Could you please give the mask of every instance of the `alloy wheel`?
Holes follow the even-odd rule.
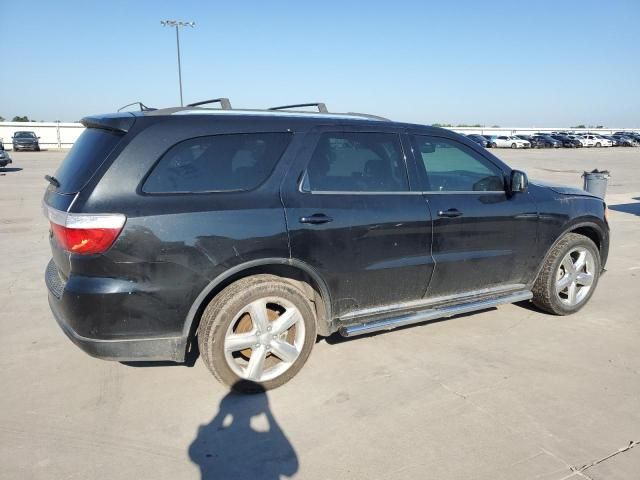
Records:
[[[564,304],[571,307],[575,306],[584,301],[592,287],[595,277],[595,261],[591,252],[585,248],[581,247],[577,247],[568,252],[564,257],[558,268],[555,285],[556,293],[560,301]]]
[[[255,382],[264,382],[276,378],[289,369],[301,354],[305,338],[305,327],[303,318],[298,309],[290,302],[282,298],[272,297],[255,300],[247,305],[237,313],[227,330],[224,341],[224,356],[229,367],[235,374],[244,379]]]

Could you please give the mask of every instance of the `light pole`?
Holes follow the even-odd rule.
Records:
[[[194,27],[196,22],[187,22],[172,20],[164,20],[160,22],[163,26],[175,27],[176,35],[177,48],[178,70],[179,79],[180,101],[180,105],[183,106],[182,82],[181,77],[181,66],[180,53],[179,30],[180,27]]]

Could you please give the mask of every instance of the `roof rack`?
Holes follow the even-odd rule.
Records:
[[[138,102],[134,102],[123,106],[118,109],[117,111],[119,112],[126,108],[134,105],[138,105],[140,109],[140,111],[144,112],[145,111],[151,111],[156,110],[156,108],[150,107],[148,107],[141,102],[139,100]]]
[[[215,103],[220,103],[221,109],[226,110],[232,110],[232,107],[229,98],[219,98],[201,101],[193,103],[187,105],[187,107],[193,107]]]
[[[388,121],[392,121],[388,118],[376,115],[363,113],[353,112],[347,112],[347,115],[351,115],[378,120]]]
[[[307,107],[318,107],[318,112],[323,113],[329,113],[325,104],[321,102],[315,102],[311,103],[293,104],[289,105],[279,106],[268,108],[268,110],[282,110],[294,108]]]

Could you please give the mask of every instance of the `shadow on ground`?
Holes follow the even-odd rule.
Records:
[[[251,479],[278,480],[283,476],[291,477],[299,470],[298,458],[293,447],[278,424],[270,410],[266,392],[262,389],[257,388],[257,392],[249,396],[232,392],[226,395],[220,403],[218,411],[208,424],[200,426],[196,436],[189,448],[189,457],[200,469],[202,480],[243,479]]]
[[[624,204],[608,205],[608,208],[615,211],[619,211],[625,213],[634,214],[632,215],[640,216],[640,201],[637,202]],[[640,197],[635,197],[634,200],[640,200]]]
[[[16,167],[2,167],[4,168],[0,168],[0,174],[22,171],[23,169],[24,168]]]

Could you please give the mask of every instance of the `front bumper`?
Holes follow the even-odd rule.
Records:
[[[80,292],[68,291],[66,283],[59,277],[55,264],[51,261],[45,272],[45,281],[49,291],[48,300],[52,313],[60,327],[73,343],[89,355],[105,360],[126,361],[167,361],[184,362],[187,344],[186,337],[180,336],[150,337],[98,338],[86,336],[84,331],[80,332],[78,326],[79,322],[70,320],[77,311],[73,308],[79,303],[86,302],[90,304],[95,301],[95,294],[88,294]],[[87,314],[96,318],[101,310],[96,301],[93,316],[91,312]]]
[[[39,144],[13,144],[13,149],[14,151],[23,150],[29,150],[34,151],[38,150],[39,146]]]

